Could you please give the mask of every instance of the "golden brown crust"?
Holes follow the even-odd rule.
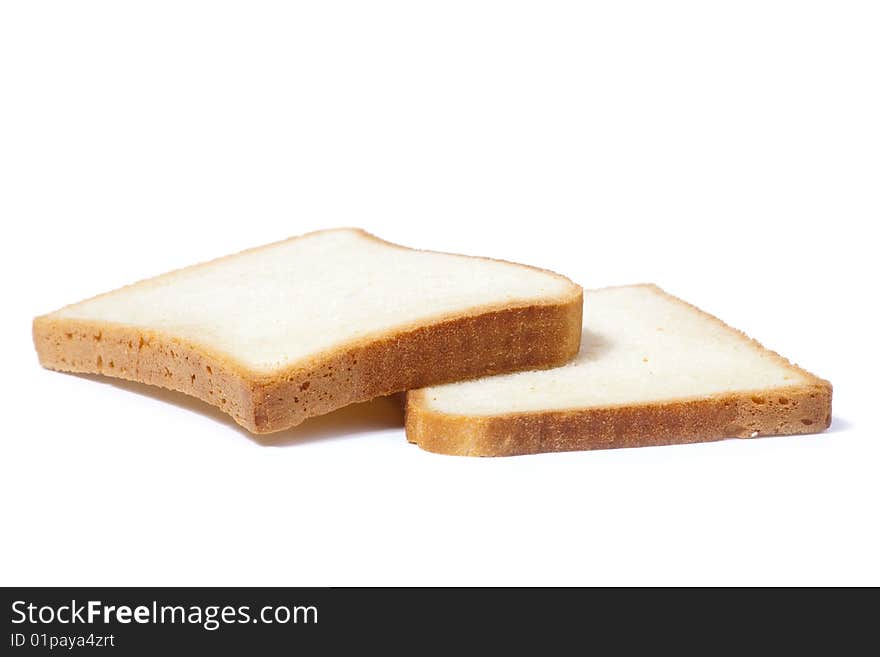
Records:
[[[577,353],[580,341],[582,304],[580,295],[577,300],[560,304],[527,306],[454,319],[390,335],[379,340],[335,352],[308,369],[294,376],[262,382],[253,387],[253,406],[256,410],[255,425],[251,430],[260,433],[276,431],[298,423],[309,416],[325,413],[348,404],[423,386],[417,382],[428,380],[446,383],[481,376],[478,372],[499,373],[559,366],[567,362]]]
[[[581,288],[572,283],[570,294],[545,303],[476,308],[459,315],[447,315],[414,327],[403,327],[374,337],[349,342],[269,375],[250,371],[229,355],[218,353],[161,332],[137,327],[64,318],[51,313],[34,319],[32,334],[41,365],[53,370],[100,374],[155,385],[190,394],[222,409],[252,433],[269,433],[291,427],[312,416],[326,413],[345,405],[404,390],[492,374],[562,365],[577,353],[580,341],[583,296]]]
[[[463,416],[443,414],[428,409],[420,400],[423,391],[408,392],[406,403],[406,433],[410,441],[429,451],[446,454],[476,456],[506,456],[550,452],[678,444],[760,436],[814,433],[825,430],[831,423],[831,385],[825,382],[805,386],[775,389],[770,395],[768,391],[721,396],[705,399],[630,406],[494,416]]]
[[[429,451],[454,455],[485,456],[507,456],[548,452],[678,444],[763,436],[815,433],[828,429],[831,422],[832,385],[803,370],[707,313],[698,312],[722,324],[808,380],[803,384],[758,391],[731,393],[702,398],[599,408],[590,408],[485,416],[453,415],[430,410],[424,390],[409,391],[406,397],[406,432],[408,440]],[[686,303],[651,285],[654,290],[681,303]]]

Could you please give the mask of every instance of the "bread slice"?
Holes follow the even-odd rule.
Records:
[[[406,430],[408,439],[429,451],[460,455],[499,456],[545,452],[702,442],[725,438],[820,432],[830,425],[832,385],[797,367],[721,321],[649,284],[588,291],[585,300],[587,319],[578,358],[566,366],[549,370],[518,373],[410,391],[406,401]]]
[[[253,433],[275,432],[348,404],[407,389],[495,373],[560,365],[577,354],[581,331],[582,289],[567,279],[547,271],[496,260],[414,250],[391,244],[358,229],[338,229],[312,233],[158,276],[61,309],[33,320],[33,335],[40,362],[47,368],[72,372],[95,373],[161,386],[193,395],[227,412],[241,425]]]

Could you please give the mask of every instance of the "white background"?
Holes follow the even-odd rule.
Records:
[[[0,215],[3,223],[2,422],[0,580],[5,585],[652,584],[879,584],[876,285],[878,281],[876,223],[880,216],[880,12],[875,2],[431,2],[197,3],[179,2],[5,2],[0,9]],[[312,229],[353,224],[405,245],[517,260],[560,271],[588,287],[651,281],[721,317],[835,384],[834,425],[825,435],[500,459],[433,456],[406,442],[395,405],[386,399],[310,421],[262,447],[213,409],[175,394],[41,370],[29,337],[32,316],[144,277]]]

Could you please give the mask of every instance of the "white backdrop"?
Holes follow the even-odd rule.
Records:
[[[876,223],[880,215],[880,8],[873,2],[309,2],[10,2],[0,5],[0,214],[7,233],[3,243],[2,400],[0,583],[9,585],[646,584],[880,584],[876,412]],[[559,271],[588,287],[651,281],[700,306],[835,384],[834,427],[824,435],[671,447],[479,460],[430,455],[406,443],[395,404],[385,399],[311,421],[262,447],[209,407],[176,395],[41,370],[30,342],[32,316],[163,271],[318,228],[356,224],[399,244],[521,261]]]

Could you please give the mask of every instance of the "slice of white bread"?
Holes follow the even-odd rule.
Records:
[[[187,393],[221,408],[252,433],[278,431],[348,404],[412,388],[496,373],[561,365],[577,354],[581,331],[582,289],[567,279],[548,271],[496,260],[414,250],[390,244],[358,229],[338,229],[312,233],[158,276],[63,308],[33,320],[33,337],[41,364],[50,369],[100,374],[157,385]]]
[[[406,430],[408,439],[429,451],[456,455],[496,456],[547,452],[699,442],[734,437],[811,433],[822,431],[830,425],[832,385],[797,367],[721,321],[649,284],[588,291],[585,298],[586,321],[579,356],[561,368],[504,375],[410,391],[406,400]]]

